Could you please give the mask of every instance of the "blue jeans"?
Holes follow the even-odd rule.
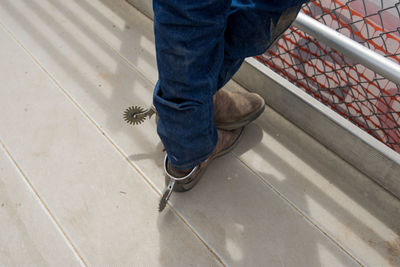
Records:
[[[243,63],[245,57],[259,55],[266,51],[273,43],[290,25],[299,11],[301,6],[306,0],[166,0],[153,0],[154,16],[154,27],[159,80],[154,91],[153,103],[157,110],[159,117],[157,131],[166,149],[170,163],[177,169],[189,169],[199,164],[208,158],[214,150],[218,138],[213,116],[213,96],[217,90],[227,83]]]

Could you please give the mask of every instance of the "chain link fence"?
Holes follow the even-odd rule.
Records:
[[[312,96],[328,106],[400,154],[400,86],[386,79],[360,64],[356,64],[351,60],[298,29],[291,27],[276,44],[276,45],[264,54],[256,58],[286,78]],[[400,64],[400,0],[317,0],[307,4],[303,8],[303,12],[348,37],[364,45],[370,49]]]

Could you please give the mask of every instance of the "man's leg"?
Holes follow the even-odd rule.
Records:
[[[282,0],[274,4],[274,1],[246,0],[233,0],[227,21],[226,29],[224,35],[224,57],[218,78],[218,89],[222,88],[232,77],[237,71],[243,62],[245,57],[258,55],[270,47],[291,24],[296,17],[301,5],[298,3],[304,1]],[[229,130],[244,126],[254,120],[263,112],[265,104],[263,99],[259,95],[245,91],[237,92],[232,92],[225,89],[220,89],[214,96],[214,120],[218,128]]]
[[[223,62],[224,44],[223,38],[230,1],[213,0],[203,1],[184,0],[180,1],[164,0],[154,0],[153,5],[155,17],[154,21],[159,81],[155,89],[153,102],[159,114],[159,118],[157,131],[167,151],[170,162],[176,169],[190,169],[204,161],[210,156],[216,145],[218,138],[213,115],[213,96],[218,87],[218,75]]]
[[[289,27],[295,19],[302,5],[311,0],[232,0],[231,7],[228,14],[226,28],[224,34],[224,59],[220,71],[218,81],[218,89],[222,88],[232,77],[240,67],[246,57],[256,56],[261,54],[270,48]]]

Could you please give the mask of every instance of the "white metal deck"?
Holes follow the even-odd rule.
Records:
[[[163,148],[156,134],[154,121],[147,121],[142,126],[131,127],[122,120],[123,109],[134,104],[151,104],[152,88],[157,78],[151,21],[122,0],[90,0],[70,1],[36,0],[2,0],[0,4],[0,227],[0,266],[72,266],[79,265],[102,266],[211,266],[218,265],[241,266],[400,266],[400,202],[359,172],[269,108],[256,122],[248,126],[238,148],[212,164],[199,184],[192,191],[182,194],[173,194],[171,204],[163,213],[158,213],[157,207],[164,180],[162,168]],[[234,89],[243,90],[232,81],[228,86]]]

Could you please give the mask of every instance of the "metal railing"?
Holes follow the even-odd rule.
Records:
[[[375,1],[365,0],[316,0],[303,7],[303,14],[299,14],[295,23],[267,53],[256,58],[320,101],[328,106],[396,151],[400,153],[400,65],[400,3],[396,0]]]
[[[400,65],[399,65],[364,46],[328,27],[303,13],[299,13],[293,25],[294,26],[332,48],[353,60],[357,63],[362,65],[381,75],[385,78],[398,84],[400,84]]]

